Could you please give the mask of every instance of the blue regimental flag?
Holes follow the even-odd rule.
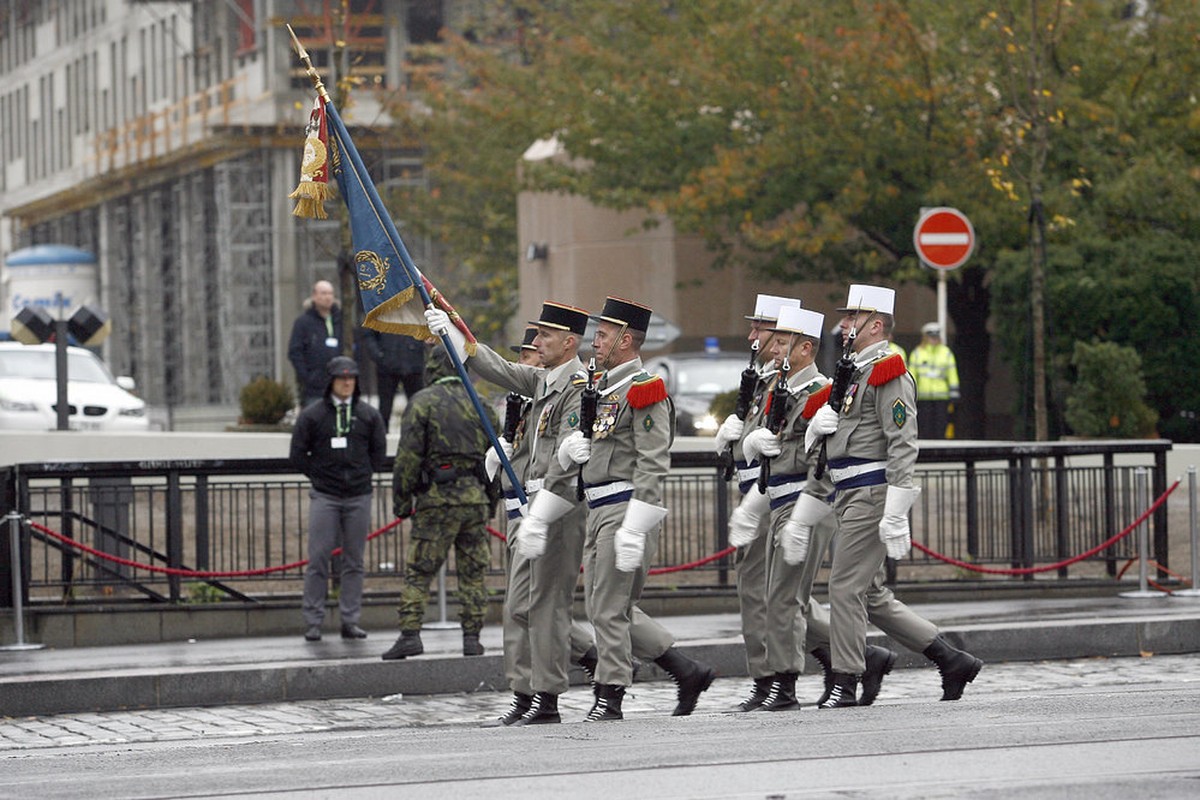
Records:
[[[349,134],[332,103],[327,101],[324,105],[328,126],[331,169],[349,213],[355,273],[365,316],[362,326],[385,332],[425,339],[431,336],[423,315],[424,303],[411,301],[425,294],[448,314],[465,341],[464,346],[468,354],[474,354],[476,340],[452,306],[416,267],[384,206]],[[417,283],[424,287],[424,293],[418,289]]]

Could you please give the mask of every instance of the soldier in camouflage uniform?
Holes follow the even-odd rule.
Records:
[[[427,387],[416,393],[402,415],[401,435],[396,454],[393,481],[395,512],[399,518],[412,517],[411,537],[399,607],[400,639],[382,656],[386,661],[423,653],[420,631],[429,598],[430,584],[454,547],[463,637],[463,655],[481,655],[484,649],[479,640],[488,600],[484,581],[490,558],[486,527],[490,506],[482,464],[489,440],[465,388],[454,371],[448,353],[437,347],[431,353]]]
[[[834,687],[821,708],[835,708],[858,705],[857,686],[866,668],[865,641],[869,598],[875,589],[886,557],[901,558],[912,548],[908,514],[919,490],[912,486],[918,451],[914,383],[901,357],[888,351],[888,335],[894,327],[894,291],[883,287],[852,284],[840,326],[853,354],[855,372],[839,409],[824,403],[813,415],[806,432],[806,451],[825,447],[828,469],[808,481],[783,530],[790,562],[803,560],[807,555],[814,526],[833,513],[838,522],[829,586],[831,610],[830,643]],[[903,643],[934,661],[942,676],[943,700],[957,700],[982,667],[982,661],[951,646],[932,624],[905,609],[910,625]],[[832,509],[826,499],[833,496]]]

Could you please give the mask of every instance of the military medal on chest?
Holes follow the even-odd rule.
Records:
[[[601,400],[598,405],[596,418],[593,428],[593,439],[603,439],[608,437],[616,423],[620,406],[620,396],[616,394],[611,394]]]
[[[860,385],[856,383],[849,387],[842,405],[841,413],[845,414],[849,412],[851,408]]]
[[[537,430],[539,438],[544,435],[547,429],[553,408],[553,404],[548,403],[543,408],[539,417]]]

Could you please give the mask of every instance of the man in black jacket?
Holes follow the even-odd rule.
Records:
[[[410,402],[414,395],[423,388],[426,353],[426,345],[420,340],[409,336],[385,333],[371,329],[363,329],[363,342],[375,365],[379,402],[379,409],[385,425],[385,432],[390,426],[394,398],[398,386],[403,385],[406,397]]]
[[[342,638],[361,639],[367,635],[358,625],[363,587],[363,559],[371,512],[372,481],[375,472],[383,468],[386,446],[383,422],[377,410],[359,399],[357,366],[351,358],[337,356],[327,363],[328,380],[322,400],[306,406],[298,417],[291,440],[290,459],[294,466],[311,480],[308,560],[304,581],[303,616],[306,626],[305,640],[321,640],[332,550],[342,544],[339,606]]]
[[[322,398],[326,388],[325,367],[331,359],[342,354],[342,318],[340,310],[335,301],[333,285],[329,281],[320,280],[314,284],[311,297],[305,304],[305,309],[295,321],[289,338],[288,358],[296,371],[298,387],[302,407]]]

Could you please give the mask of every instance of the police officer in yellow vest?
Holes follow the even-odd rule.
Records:
[[[921,439],[946,439],[951,404],[959,398],[959,382],[955,356],[949,347],[943,343],[940,325],[936,322],[930,322],[922,326],[922,340],[911,352],[907,361],[908,368],[916,383],[918,432]]]

